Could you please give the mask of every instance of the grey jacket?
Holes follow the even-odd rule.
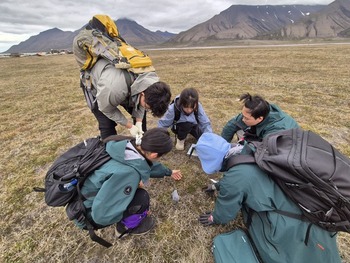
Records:
[[[128,85],[125,76],[125,70],[116,68],[113,64],[101,58],[93,67],[90,74],[93,86],[95,90],[92,91],[96,97],[99,110],[110,119],[124,126],[127,124],[128,120],[118,108],[118,106],[125,103],[127,104],[128,98]],[[138,75],[131,85],[131,94],[134,105],[132,113],[133,117],[142,119],[144,114],[145,109],[139,104],[140,98],[140,93],[147,89],[151,85],[160,80],[155,72],[149,72]]]

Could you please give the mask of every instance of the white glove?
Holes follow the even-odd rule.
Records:
[[[132,126],[129,130],[130,134],[134,137],[135,137],[139,134],[139,130],[137,126],[133,125]]]
[[[135,126],[136,124],[136,126],[139,130],[139,134],[143,135],[144,133],[142,129],[142,122],[136,122]]]

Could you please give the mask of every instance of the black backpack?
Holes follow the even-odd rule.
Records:
[[[282,214],[304,220],[305,219],[315,224],[328,231],[333,232],[341,231],[346,232],[350,232],[350,159],[342,154],[329,143],[320,136],[311,131],[306,131],[299,128],[296,128],[267,135],[261,142],[250,142],[255,148],[254,156],[246,155],[233,155],[225,160],[226,169],[238,164],[245,163],[255,163],[263,170],[267,172],[280,187],[288,197],[296,203],[302,211],[304,216],[301,217],[284,211],[276,211]]]
[[[175,133],[175,136],[177,133],[177,123],[180,118],[181,115],[181,111],[178,106],[177,101],[175,98],[170,104],[170,105],[174,104],[174,118],[171,130]],[[198,110],[198,109],[196,108],[193,113],[194,113],[197,122],[199,125]]]
[[[34,187],[34,191],[39,192],[45,192],[45,201],[47,205],[55,207],[66,207],[67,216],[71,220],[75,219],[86,224],[86,228],[89,232],[91,239],[106,247],[113,246],[109,242],[96,235],[94,230],[98,229],[98,226],[88,220],[85,215],[85,208],[83,204],[84,198],[80,192],[81,187],[88,176],[95,170],[111,159],[111,158],[105,149],[105,143],[101,141],[100,137],[96,137],[87,139],[71,148],[57,158],[46,174],[45,181],[45,188]],[[127,136],[117,135],[112,137],[114,141],[118,141],[132,138]]]

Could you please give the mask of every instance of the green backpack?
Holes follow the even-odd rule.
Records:
[[[247,232],[240,228],[230,232],[221,234],[215,236],[213,240],[212,251],[214,257],[215,263],[228,263],[226,262],[235,263],[260,263],[262,262],[256,251],[255,247]]]

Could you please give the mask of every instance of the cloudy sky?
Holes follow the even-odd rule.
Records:
[[[0,0],[0,52],[4,52],[12,46],[26,40],[30,37],[38,34],[43,31],[56,27],[64,31],[75,31],[81,27],[90,20],[93,15],[98,14],[106,14],[115,20],[119,18],[128,18],[134,20],[139,24],[152,31],[160,30],[174,33],[178,33],[189,29],[195,25],[208,20],[217,14],[233,5],[243,4],[244,5],[284,5],[301,4],[314,5],[318,4],[327,5],[334,1],[332,0],[176,0],[129,0],[103,0],[99,1],[93,0],[37,0],[33,1],[17,0]]]

